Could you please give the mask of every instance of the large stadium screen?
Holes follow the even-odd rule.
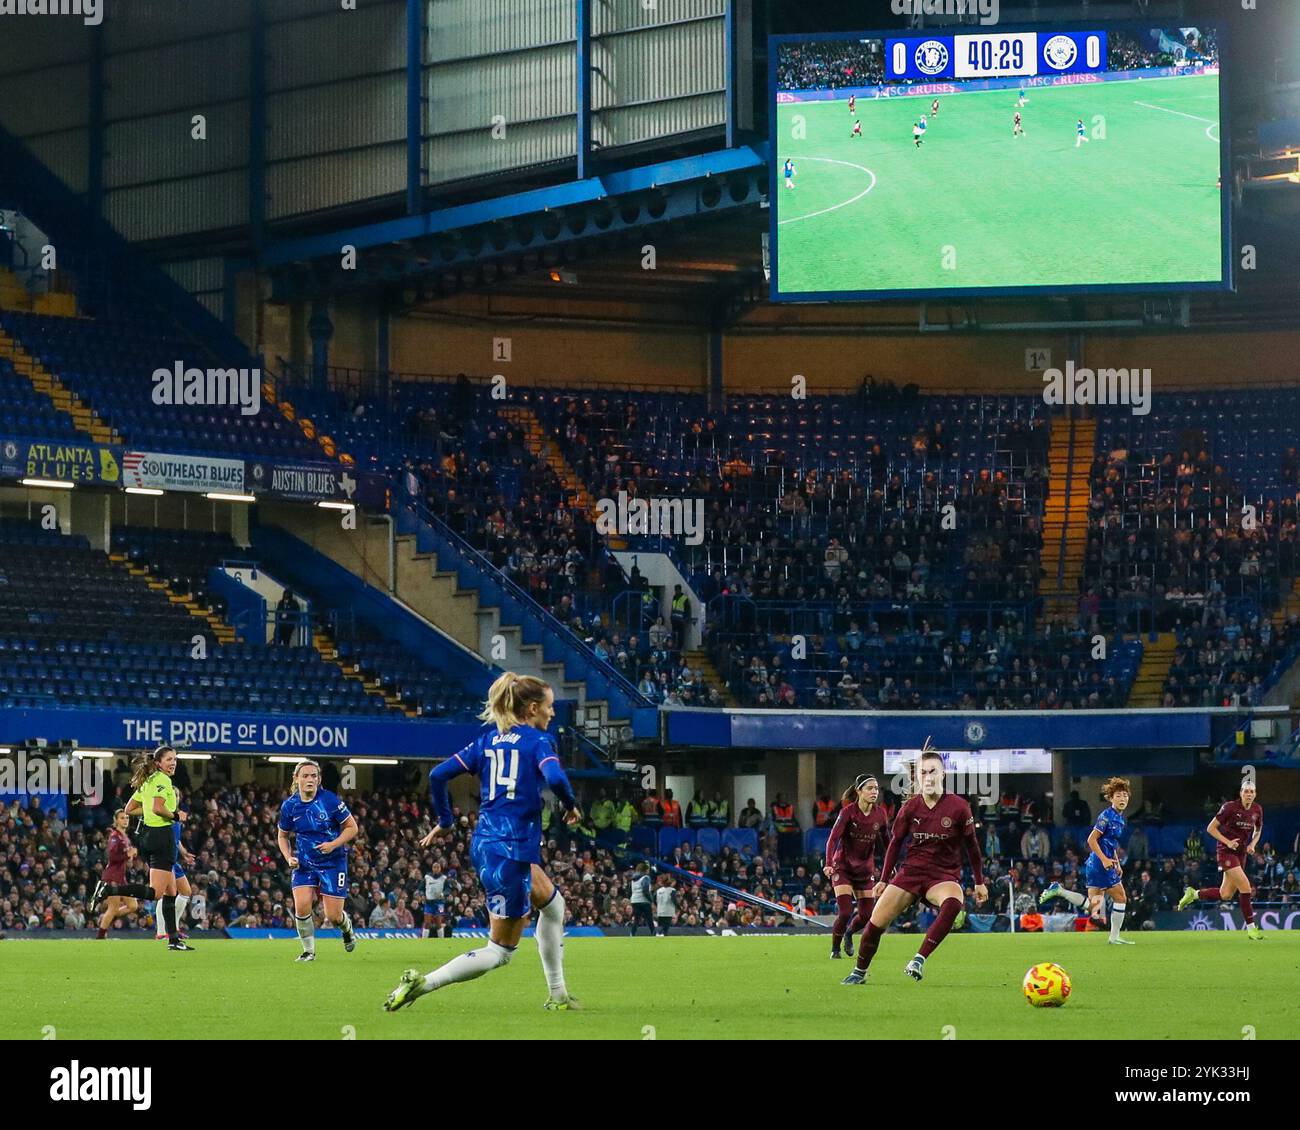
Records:
[[[1221,123],[1219,36],[1214,27],[1140,27],[1072,30],[1020,30],[932,35],[848,34],[831,37],[774,36],[769,50],[773,132],[771,201],[772,297],[781,301],[1016,292],[1225,288],[1231,283],[1227,246],[1228,198],[1222,187],[1226,148]]]

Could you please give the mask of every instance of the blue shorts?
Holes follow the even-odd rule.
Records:
[[[531,863],[506,857],[482,848],[476,843],[471,843],[471,856],[479,876],[480,883],[487,897],[487,909],[492,916],[507,918],[524,918],[530,914],[531,874]]]
[[[1086,886],[1090,888],[1107,889],[1121,882],[1122,874],[1119,869],[1107,870],[1096,856],[1090,854],[1085,869],[1085,878]]]
[[[304,866],[300,859],[300,866],[292,871],[291,887],[317,887],[322,895],[343,898],[348,897],[349,881],[345,862],[342,867],[320,867],[309,865]]]
[[[175,878],[179,879],[186,878],[185,872],[182,864],[178,861],[173,865],[172,872]]]
[[[445,915],[445,901],[428,901],[426,900],[424,904],[424,914],[427,915],[441,917]]]

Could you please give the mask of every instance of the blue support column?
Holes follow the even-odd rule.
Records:
[[[312,383],[314,391],[321,393],[327,391],[329,386],[329,346],[334,330],[333,324],[329,317],[327,300],[321,296],[313,300],[312,309],[308,325],[308,330],[312,345]]]
[[[265,162],[266,101],[266,30],[263,0],[253,0],[251,11],[249,70],[249,137],[248,194],[247,208],[251,254],[255,261],[260,256],[265,244],[266,187]]]
[[[589,166],[592,140],[591,91],[592,60],[591,55],[591,0],[576,0],[576,87],[577,129],[577,179],[584,180],[590,175]]]
[[[390,339],[391,317],[389,297],[386,293],[381,293],[378,305],[376,339],[376,362],[379,375],[377,393],[381,404],[386,412],[392,407],[388,404],[390,377]]]
[[[736,6],[737,0],[727,0],[724,19],[725,133],[725,146],[731,149],[735,144],[735,124],[737,115],[738,95],[736,87],[736,31],[737,17]]]
[[[91,53],[89,61],[89,105],[87,202],[92,215],[97,218],[103,218],[104,170],[104,38],[102,23],[93,28],[91,36]]]
[[[422,115],[423,95],[422,86],[425,31],[425,0],[407,0],[407,74],[406,79],[407,113],[406,156],[407,168],[407,189],[406,210],[408,215],[417,215],[422,209],[422,165],[423,124]]]

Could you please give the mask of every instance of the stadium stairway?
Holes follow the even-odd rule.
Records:
[[[737,706],[729,686],[719,673],[708,654],[702,650],[685,651],[683,657],[690,669],[700,671],[706,684],[710,687],[717,689],[725,706]]]
[[[1145,640],[1142,659],[1130,690],[1127,706],[1131,708],[1160,706],[1163,698],[1164,688],[1177,648],[1177,638],[1175,632],[1160,632],[1154,641]]]
[[[122,440],[115,430],[105,423],[92,408],[67,388],[14,338],[0,327],[0,357],[9,360],[18,375],[27,379],[37,393],[49,398],[57,410],[69,416],[81,432],[91,437],[96,443],[108,445],[120,444]]]
[[[421,717],[421,712],[417,709],[404,704],[401,697],[384,688],[375,680],[366,677],[357,665],[349,663],[341,657],[336,640],[323,626],[313,625],[312,646],[324,661],[338,667],[344,677],[360,684],[370,694],[379,696],[390,709],[402,711],[407,717],[416,718]]]
[[[1096,438],[1096,421],[1057,417],[1053,425],[1049,459],[1050,483],[1044,518],[1044,566],[1046,570],[1045,613],[1049,621],[1072,622],[1076,612],[1087,541],[1089,478]]]
[[[108,558],[136,579],[143,580],[150,589],[165,593],[171,603],[183,606],[192,617],[203,621],[217,643],[224,647],[236,643],[236,630],[214,613],[203,607],[194,599],[193,594],[176,592],[168,583],[153,576],[147,568],[134,564],[124,553],[110,552]]]
[[[523,407],[501,409],[500,416],[523,429],[528,448],[536,456],[540,457],[550,466],[566,489],[572,493],[579,508],[590,515],[594,522],[597,516],[596,503],[555,442],[547,436],[543,426],[531,408]],[[606,545],[612,550],[623,550],[627,548],[627,541],[617,536],[605,536]]]

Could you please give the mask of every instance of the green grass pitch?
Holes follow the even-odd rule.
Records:
[[[583,1012],[549,1013],[540,1007],[547,994],[534,941],[526,938],[510,966],[423,998],[395,1015],[384,1012],[381,1004],[406,965],[426,970],[476,945],[472,940],[361,940],[350,956],[336,939],[319,939],[316,963],[295,964],[296,941],[196,941],[194,953],[169,953],[152,941],[0,942],[7,1004],[0,1011],[0,1038],[9,1039],[363,1039],[726,1039],[759,1038],[980,1039],[1196,1038],[1238,1040],[1249,1026],[1260,1040],[1300,1037],[1300,933],[1272,932],[1257,943],[1236,932],[1137,933],[1135,947],[1110,947],[1102,934],[954,935],[931,957],[923,983],[913,983],[901,971],[917,944],[916,936],[887,935],[864,987],[840,985],[853,962],[829,960],[826,937],[719,937],[568,939],[565,952],[569,987],[585,1005]],[[1072,976],[1073,995],[1062,1009],[1032,1009],[1021,996],[1020,981],[1032,963],[1057,960]]]
[[[844,291],[1218,282],[1222,275],[1218,75],[1205,75],[1031,89],[1023,115],[1026,137],[1012,138],[1017,91],[1005,90],[944,95],[919,151],[912,143],[912,123],[930,108],[930,98],[858,99],[864,137],[852,140],[847,101],[779,105],[775,138],[778,293]],[[1090,135],[1100,114],[1106,134],[1076,148],[1076,122],[1081,117]],[[787,156],[796,164],[795,190],[787,189],[779,172]],[[796,116],[803,116],[805,136],[798,139]]]

